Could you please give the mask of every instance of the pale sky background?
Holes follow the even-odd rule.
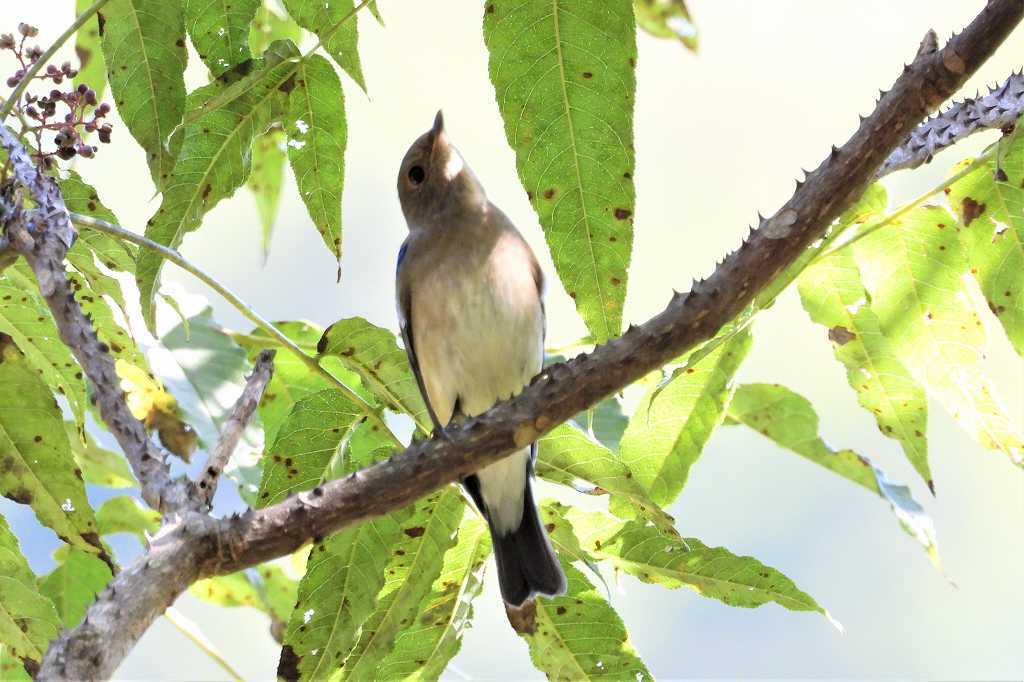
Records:
[[[848,386],[821,329],[811,324],[791,291],[755,325],[756,343],[737,380],[780,382],[809,397],[817,407],[828,443],[867,454],[895,480],[908,483],[936,522],[942,559],[956,590],[929,564],[919,545],[901,531],[884,502],[744,429],[722,428],[706,448],[672,512],[683,534],[757,558],[785,573],[843,623],[847,634],[838,634],[823,618],[770,605],[752,610],[732,608],[685,590],[668,591],[625,577],[611,597],[644,661],[657,678],[1007,679],[1024,677],[1024,533],[1024,476],[1003,456],[982,450],[932,403],[929,417],[930,459],[939,496],[932,499],[894,442],[883,438]],[[814,168],[833,144],[844,141],[912,56],[928,27],[944,39],[976,15],[981,0],[690,2],[701,32],[701,53],[695,57],[677,44],[640,35],[636,118],[636,234],[626,318],[639,323],[664,306],[673,288],[684,289],[738,243],[759,211],[771,215],[789,195],[801,167]],[[269,262],[263,266],[255,205],[244,190],[208,215],[201,232],[186,239],[182,252],[234,289],[268,319],[308,318],[323,325],[353,314],[394,329],[393,260],[406,231],[393,185],[404,150],[443,106],[450,134],[497,204],[506,211],[538,252],[549,276],[549,340],[553,345],[577,339],[584,329],[554,274],[538,224],[519,182],[494,100],[481,33],[482,3],[467,0],[379,1],[388,28],[362,16],[360,49],[370,96],[345,79],[349,133],[344,210],[343,280],[335,285],[335,264],[312,227],[289,176]],[[507,626],[492,571],[450,678],[537,679],[524,643]],[[248,680],[273,679],[278,654],[263,616],[251,610],[218,610],[185,595],[178,603]],[[113,145],[80,169],[125,225],[139,230],[157,207],[142,154],[118,123]],[[119,679],[223,680],[223,672],[162,620],[151,629],[119,670]],[[72,19],[72,0],[5,1],[0,4],[0,30],[11,31],[19,20],[38,25],[47,43]],[[886,180],[893,205],[937,184],[953,162],[993,139],[990,135],[938,157],[931,167]],[[989,363],[1011,416],[1024,414],[1024,378],[1019,357],[997,336]],[[970,83],[966,93],[1001,79],[1024,62],[1024,33],[1020,28]],[[37,570],[49,570],[52,532],[37,529],[25,548]],[[0,509],[20,531],[33,530],[34,520],[3,500]],[[240,330],[250,326],[210,294],[221,321]],[[201,293],[198,283],[168,266],[164,279]],[[192,61],[193,87],[202,73]]]

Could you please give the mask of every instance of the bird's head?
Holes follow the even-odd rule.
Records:
[[[410,230],[426,228],[438,223],[442,224],[461,213],[482,210],[486,205],[486,197],[482,187],[456,148],[452,145],[445,130],[442,111],[438,111],[432,127],[412,144],[402,162],[398,177],[398,192],[402,209]]]

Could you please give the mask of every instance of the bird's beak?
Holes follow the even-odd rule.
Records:
[[[431,132],[433,137],[432,154],[436,156],[440,153],[446,153],[449,145],[448,139],[444,127],[443,111],[439,110],[435,117]]]

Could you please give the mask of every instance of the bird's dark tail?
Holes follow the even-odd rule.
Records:
[[[556,596],[564,593],[566,589],[566,579],[542,524],[532,496],[531,481],[527,478],[523,502],[524,506],[522,520],[517,529],[502,536],[491,526],[492,543],[495,555],[500,587],[504,602],[517,608],[534,595]]]

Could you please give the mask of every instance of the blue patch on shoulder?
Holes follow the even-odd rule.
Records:
[[[400,269],[402,261],[407,251],[408,242],[403,242],[398,254],[397,262],[396,267],[396,276]]]

